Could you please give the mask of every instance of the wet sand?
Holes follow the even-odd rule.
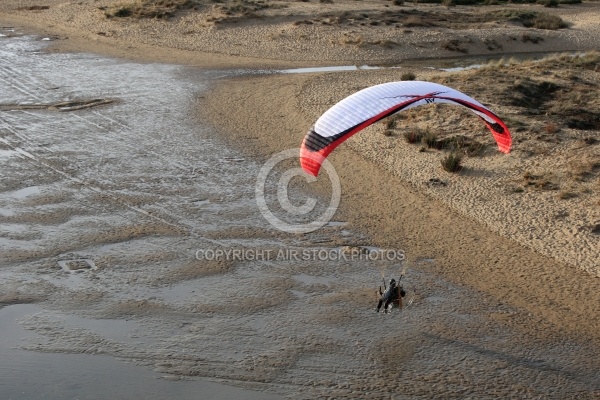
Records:
[[[202,94],[198,115],[229,143],[232,153],[220,156],[233,170],[248,169],[245,184],[251,189],[240,198],[235,193],[198,195],[186,185],[192,206],[173,213],[170,207],[181,202],[181,184],[175,184],[165,203],[164,178],[154,177],[142,195],[122,192],[123,182],[104,182],[111,196],[98,194],[85,201],[113,215],[116,206],[120,215],[138,215],[139,204],[150,220],[141,226],[136,216],[131,227],[109,228],[101,236],[84,236],[82,244],[68,246],[44,245],[36,251],[13,252],[5,274],[3,304],[35,302],[51,308],[97,318],[132,318],[143,323],[159,347],[146,338],[132,347],[96,337],[92,330],[60,325],[61,316],[35,316],[25,324],[50,340],[27,344],[28,350],[86,352],[102,346],[102,352],[156,368],[169,376],[201,376],[222,379],[245,387],[276,392],[292,398],[336,397],[379,398],[397,394],[415,397],[502,397],[593,398],[598,395],[598,321],[596,309],[600,301],[599,281],[582,270],[539,254],[513,240],[502,236],[411,185],[356,152],[357,147],[340,148],[332,157],[343,187],[343,202],[335,218],[348,224],[302,238],[274,232],[255,211],[248,215],[243,209],[252,205],[253,178],[260,164],[273,153],[296,146],[319,112],[334,100],[332,92],[313,108],[302,103],[314,97],[314,88],[335,87],[336,80],[349,81],[356,75],[249,76],[211,82],[212,92]],[[379,270],[385,270],[387,276],[399,273],[399,266],[382,263],[271,262],[213,263],[193,259],[199,247],[216,246],[215,242],[280,247],[332,247],[357,244],[404,250],[408,257],[407,287],[414,288],[415,304],[390,319],[374,313],[374,289],[379,283]],[[69,258],[93,258],[99,272],[84,271],[76,285],[55,264],[58,253]],[[220,200],[223,210],[194,227],[184,223],[186,216]],[[66,200],[55,193],[45,200],[30,192],[29,208]],[[42,273],[50,268],[49,279],[29,281],[31,267]],[[248,290],[243,297],[227,284],[233,280]],[[27,224],[23,214],[3,216],[16,224]],[[16,179],[5,192],[16,193],[24,188]],[[49,227],[64,224],[64,218],[49,219]],[[12,231],[10,240],[29,239]],[[41,181],[29,180],[26,187],[41,186]],[[231,226],[223,227],[222,217],[231,218]],[[89,243],[102,243],[96,251],[89,248]],[[177,181],[184,182],[190,177],[181,173]],[[67,292],[52,296],[59,286]],[[237,199],[239,208],[226,205]],[[98,280],[110,290],[98,289]],[[222,304],[230,295],[234,304]],[[90,228],[81,224],[81,233]],[[366,83],[369,77],[359,72]]]

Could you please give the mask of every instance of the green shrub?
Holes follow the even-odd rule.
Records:
[[[428,130],[423,134],[422,139],[422,143],[428,147],[429,148],[437,148],[438,146],[438,138],[437,134]]]
[[[463,157],[460,153],[451,152],[441,160],[441,164],[444,170],[448,172],[459,172],[462,168],[462,163]]]
[[[537,3],[542,5],[546,7],[558,7],[559,2],[557,1],[559,0],[537,0]]]
[[[111,17],[111,16],[123,18],[123,17],[127,17],[131,16],[133,12],[132,12],[131,8],[125,7],[124,6],[119,8],[112,13],[105,13],[106,17]]]
[[[384,124],[386,130],[391,130],[396,129],[397,125],[397,119],[394,115],[383,120],[383,124]]]
[[[404,72],[403,74],[402,72],[401,79],[403,81],[407,81],[414,80],[416,79],[416,75],[412,72]]]
[[[414,130],[406,131],[402,134],[407,142],[413,144],[422,142],[423,134],[420,130],[416,129]]]
[[[534,28],[551,30],[555,30],[565,28],[569,25],[559,17],[555,15],[544,13],[539,13],[533,21],[533,26]]]
[[[502,19],[510,21],[514,21],[520,23],[525,27],[532,27],[540,29],[545,29],[554,30],[568,27],[568,24],[559,17],[555,15],[546,13],[527,10],[502,10],[489,13],[490,18]],[[551,3],[558,0],[535,0],[542,4]]]

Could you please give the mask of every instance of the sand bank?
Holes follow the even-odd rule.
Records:
[[[208,3],[192,9],[178,11],[173,18],[106,18],[106,14],[114,14],[119,7],[144,2],[122,2],[111,0],[68,2],[60,0],[45,1],[43,5],[35,0],[24,0],[17,2],[4,2],[0,7],[0,15],[5,23],[22,24],[54,35],[56,48],[101,52],[131,59],[185,63],[210,67],[273,67],[287,65],[393,64],[407,59],[452,57],[470,55],[490,56],[517,53],[593,50],[598,48],[599,27],[597,23],[600,13],[598,4],[594,2],[550,8],[533,5],[514,5],[509,8],[522,13],[534,12],[560,16],[570,28],[555,30],[525,28],[520,20],[505,17],[507,6],[470,7],[466,6],[448,8],[429,4],[409,4],[392,7],[388,1],[314,2],[277,1],[266,7],[252,8],[252,3],[236,11],[225,5]]]

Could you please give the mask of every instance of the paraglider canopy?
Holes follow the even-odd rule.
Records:
[[[467,108],[480,117],[492,133],[500,151],[509,154],[512,142],[511,136],[507,127],[501,119],[489,109],[474,99],[452,88],[436,83],[421,81],[400,81],[381,84],[366,88],[347,97],[333,106],[323,114],[305,136],[301,146],[300,160],[303,170],[312,175],[317,176],[322,163],[327,156],[339,145],[353,135],[372,124],[395,113],[421,105],[443,103],[458,105]]]

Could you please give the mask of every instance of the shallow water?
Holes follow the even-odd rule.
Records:
[[[0,341],[0,391],[4,400],[31,399],[37,398],[52,399],[96,399],[100,398],[123,399],[141,398],[148,399],[163,399],[167,398],[186,399],[210,398],[215,399],[251,399],[280,398],[269,394],[240,389],[214,382],[200,380],[176,381],[161,379],[161,374],[139,367],[134,364],[99,354],[69,354],[25,351],[18,349],[23,340],[36,334],[26,331],[16,322],[26,317],[48,312],[34,305],[14,305],[0,309],[0,325],[2,329]],[[65,316],[65,323],[84,326],[97,332],[110,340],[118,340],[131,341],[139,328],[132,322],[121,320],[87,320],[80,318]]]
[[[255,183],[262,161],[243,156],[220,140],[212,128],[194,118],[195,101],[214,80],[238,73],[234,71],[201,71],[173,65],[132,63],[90,55],[44,53],[41,38],[10,35],[0,38],[0,294],[2,334],[0,341],[0,392],[23,398],[23,386],[34,372],[39,384],[27,385],[28,397],[120,397],[115,391],[151,399],[154,392],[181,399],[193,392],[196,396],[234,398],[240,389],[242,398],[275,394],[294,398],[343,397],[347,398],[458,397],[591,397],[598,391],[598,350],[572,338],[549,340],[534,330],[513,330],[509,322],[528,320],[525,313],[426,273],[434,259],[419,260],[411,265],[402,281],[414,302],[401,311],[375,314],[375,291],[383,276],[396,278],[403,270],[401,261],[319,258],[319,250],[338,252],[344,246],[362,244],[367,250],[380,251],[350,224],[333,222],[310,234],[287,234],[274,229],[260,214],[255,198]],[[252,250],[243,257],[206,257],[224,249]],[[201,377],[238,387],[209,386],[205,381],[171,381]],[[280,250],[305,249],[314,256],[300,259]],[[305,187],[294,190],[301,205]],[[265,197],[277,198],[275,187]]]
[[[255,177],[236,166],[245,161],[210,137],[189,118],[191,102],[210,77],[210,73],[189,75],[178,66],[133,64],[84,54],[48,54],[41,52],[43,39],[11,33],[0,40],[0,105],[1,168],[0,203],[0,297],[16,296],[9,303],[28,295],[25,287],[53,287],[56,302],[78,307],[72,298],[74,292],[94,290],[89,274],[97,270],[96,260],[121,251],[130,254],[137,250],[141,254],[177,247],[160,240],[143,240],[157,232],[135,232],[140,225],[161,225],[167,230],[182,230],[193,237],[193,246],[210,245],[215,241],[203,241],[200,233],[246,224],[257,217],[243,211],[251,200],[238,185]],[[43,337],[22,329],[16,321],[43,315],[86,330],[107,340],[132,344],[132,321],[121,319],[86,319],[67,313],[49,312],[33,305],[14,305],[0,309],[2,332],[0,343],[0,390],[3,398],[166,398],[264,398],[272,395],[205,381],[172,381],[158,378],[163,375],[110,356],[83,354],[49,344],[41,353],[20,349],[24,341]],[[105,98],[113,99],[114,103],[71,112],[51,105]],[[217,215],[223,209],[240,211],[235,219],[225,219]],[[188,257],[193,255],[189,243],[178,250]],[[27,270],[38,264],[40,275]],[[209,203],[213,206],[210,213],[202,213]],[[41,288],[44,297],[53,296]],[[211,200],[195,201],[209,195]]]
[[[418,66],[421,68],[437,69],[448,72],[453,72],[480,68],[485,64],[507,58],[506,54],[501,57],[496,56],[477,56],[454,58],[419,60],[407,60],[394,65],[351,65],[335,66],[313,67],[286,69],[275,71],[281,73],[291,73],[289,74],[304,73],[335,72],[364,70],[398,68],[409,68]],[[516,53],[508,56],[509,57],[518,60],[533,60],[542,58],[548,55],[548,53]]]

